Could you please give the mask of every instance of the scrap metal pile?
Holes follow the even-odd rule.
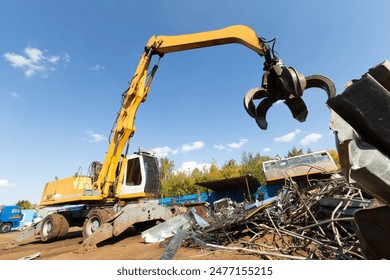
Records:
[[[192,211],[192,218],[188,218],[188,225],[182,224],[176,229],[180,236],[171,240],[167,247],[170,251],[164,258],[173,256],[180,244],[191,247],[231,250],[257,255],[263,259],[390,259],[390,242],[388,235],[390,228],[390,109],[390,62],[386,61],[373,67],[358,80],[352,80],[342,94],[330,97],[327,103],[331,110],[331,127],[336,137],[336,144],[344,177],[309,182],[308,187],[301,188],[290,178],[286,179],[283,189],[276,197],[248,206],[238,206],[233,203],[227,205],[227,210],[214,214],[215,221],[209,224],[204,222],[199,223],[200,217]]]
[[[352,223],[352,216],[356,211],[369,205],[371,201],[362,194],[361,189],[349,185],[343,177],[326,180],[321,180],[304,189],[299,189],[294,181],[288,179],[283,189],[278,196],[269,200],[244,207],[238,206],[226,215],[217,219],[207,227],[201,228],[192,227],[183,243],[183,246],[202,248],[208,248],[214,250],[233,250],[238,252],[257,255],[262,259],[365,259]]]

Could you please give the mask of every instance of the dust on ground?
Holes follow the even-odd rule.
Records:
[[[159,260],[165,249],[165,247],[160,243],[147,244],[138,232],[132,229],[128,230],[121,235],[101,243],[96,250],[84,253],[76,253],[77,249],[81,246],[83,239],[80,228],[71,228],[65,239],[44,243],[37,241],[7,250],[2,250],[6,245],[20,233],[18,232],[11,232],[4,234],[0,234],[0,260],[16,260],[39,253],[41,254],[36,260]],[[259,256],[244,254],[239,252],[218,250],[216,251],[197,249],[184,247],[180,247],[174,258],[176,260],[258,260]]]

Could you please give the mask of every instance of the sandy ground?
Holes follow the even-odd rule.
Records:
[[[99,245],[97,249],[86,253],[76,253],[83,240],[81,232],[79,228],[72,228],[65,239],[49,243],[42,243],[38,241],[7,250],[2,250],[9,242],[19,234],[19,232],[12,232],[4,234],[0,234],[0,260],[17,260],[24,257],[40,253],[40,255],[36,260],[159,260],[164,251],[165,247],[158,243],[146,244],[140,234],[134,230],[130,229],[119,236],[106,241]],[[247,260],[251,259],[255,260],[260,258],[253,255],[242,254],[238,252],[224,251],[212,251],[180,247],[173,259],[180,260]]]

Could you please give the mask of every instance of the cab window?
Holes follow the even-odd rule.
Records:
[[[141,170],[140,166],[140,162],[139,158],[136,158],[128,160],[127,164],[127,168],[126,185],[140,185],[142,180]]]

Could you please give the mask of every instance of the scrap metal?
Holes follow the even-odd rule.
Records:
[[[369,259],[390,259],[390,242],[388,235],[390,228],[390,112],[390,61],[385,61],[372,68],[359,79],[351,81],[343,93],[332,98],[327,101],[328,106],[332,109],[331,129],[335,132],[337,147],[342,168],[349,182],[364,190],[375,198],[376,204],[368,209],[357,211],[354,216],[358,236],[362,246]]]
[[[215,215],[215,221],[207,226],[200,227],[197,222],[191,222],[186,237],[181,236],[182,246],[212,250],[232,250],[242,254],[258,255],[262,259],[366,259],[354,227],[353,220],[353,213],[368,206],[372,202],[371,198],[362,193],[361,189],[351,186],[343,176],[335,176],[330,179],[319,180],[306,189],[298,189],[295,181],[287,179],[283,188],[278,197],[269,200],[265,203],[255,203],[249,208],[242,204],[236,204],[233,212],[225,212],[225,215]],[[178,243],[172,241],[177,250]],[[170,258],[174,257],[171,253]]]
[[[390,229],[390,97],[390,62],[386,61],[371,69],[358,80],[353,80],[342,94],[336,96],[334,85],[329,79],[322,77],[306,78],[291,68],[286,68],[281,64],[269,69],[273,74],[263,79],[263,88],[250,90],[244,100],[244,105],[249,115],[253,117],[261,128],[265,129],[267,125],[265,115],[270,106],[279,99],[284,99],[297,120],[303,121],[307,114],[307,109],[300,97],[304,88],[319,87],[327,91],[329,97],[327,104],[331,110],[331,128],[336,136],[336,144],[343,173],[335,173],[327,179],[307,180],[307,187],[303,187],[286,174],[284,185],[277,197],[263,201],[252,202],[248,199],[241,203],[232,203],[227,199],[220,200],[213,209],[214,221],[202,227],[190,221],[187,236],[183,238],[185,231],[180,231],[180,240],[183,246],[213,250],[226,250],[255,255],[262,259],[314,259],[339,260],[390,259],[390,244],[388,236]],[[278,82],[283,90],[278,96],[272,96],[267,92],[266,87],[277,87]],[[256,108],[253,100],[264,98]],[[178,241],[171,241],[177,251]],[[278,93],[275,89],[270,92]],[[173,259],[174,254],[168,256]]]

